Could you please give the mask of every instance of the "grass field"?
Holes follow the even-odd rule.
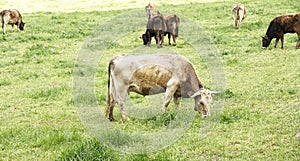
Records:
[[[181,3],[176,0],[174,5],[169,1],[160,2],[155,0],[161,13],[175,13],[182,17],[181,27],[186,25],[187,18],[202,27],[203,31],[211,38],[222,61],[226,79],[225,102],[222,113],[218,114],[218,121],[204,139],[199,139],[199,133],[204,121],[197,115],[182,137],[166,148],[157,152],[140,154],[128,154],[115,151],[90,135],[78,113],[74,89],[74,67],[88,42],[94,37],[109,36],[107,32],[118,33],[122,26],[111,21],[125,13],[133,11],[139,11],[144,15],[143,7],[149,2],[135,1],[104,1],[100,4],[95,1],[72,1],[74,5],[66,5],[70,1],[27,1],[32,3],[0,1],[0,8],[14,7],[20,10],[26,23],[24,32],[12,33],[9,26],[7,30],[7,34],[0,37],[0,160],[300,160],[300,152],[300,50],[295,48],[297,40],[296,34],[285,34],[285,49],[274,49],[274,39],[268,49],[261,49],[261,38],[265,33],[270,22],[274,17],[287,13],[295,13],[299,12],[298,0],[280,1],[243,1],[248,10],[248,14],[239,30],[234,29],[230,10],[235,1],[208,1],[201,3],[191,0]],[[163,49],[156,49],[155,45],[145,48],[139,37],[145,30],[143,23],[140,27],[135,27],[127,33],[109,44],[97,65],[95,79],[95,95],[88,98],[92,101],[97,101],[100,110],[104,111],[107,87],[107,62],[111,56],[122,53],[129,53],[136,49],[163,52],[175,51],[189,58],[193,63],[200,78],[208,88],[212,88],[214,81],[209,74],[209,69],[205,64],[204,60],[198,58],[195,50],[184,37],[188,29],[183,27],[179,31],[179,37],[176,47],[166,45],[166,41]],[[122,122],[119,110],[115,108],[115,116],[117,121],[112,124],[118,128],[131,133],[148,133],[157,131],[169,124],[174,118],[176,114],[172,103],[167,114],[161,114],[151,119],[133,119],[129,122]],[[130,97],[139,105],[146,106],[151,100],[134,94]],[[99,26],[111,25],[111,31],[100,31]]]

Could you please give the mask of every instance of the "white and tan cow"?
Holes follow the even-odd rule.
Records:
[[[123,55],[115,56],[110,60],[108,70],[108,86],[106,111],[106,115],[110,121],[114,121],[113,110],[114,106],[118,104],[123,119],[125,120],[129,119],[125,111],[124,112],[126,97],[130,92],[135,92],[142,95],[152,95],[165,92],[163,108],[164,113],[172,98],[177,108],[179,107],[180,97],[189,98],[194,98],[195,102],[194,110],[199,112],[203,118],[210,115],[209,109],[212,101],[212,95],[214,92],[203,88],[202,82],[201,84],[190,61],[181,55],[159,54],[152,54],[150,55],[137,55],[139,56]]]
[[[241,27],[242,23],[242,22],[246,16],[246,9],[244,5],[240,3],[235,5],[234,5],[232,9],[232,14],[234,21],[234,26],[237,30],[238,29]]]

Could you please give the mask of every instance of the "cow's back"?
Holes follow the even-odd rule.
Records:
[[[273,30],[282,30],[283,33],[295,33],[295,25],[300,26],[300,14],[291,15],[293,14],[289,15],[287,15],[279,16],[273,19],[271,23],[271,25],[273,21],[273,26],[270,26],[274,28]]]
[[[1,16],[3,23],[10,24],[14,24],[18,22],[21,22],[22,21],[22,17],[18,10],[14,9],[9,9],[11,10],[4,10],[1,12]]]
[[[135,55],[129,55],[125,56],[120,59],[119,59],[117,63],[115,63],[115,70],[120,70],[120,71],[125,69],[128,70],[136,70],[143,66],[148,65],[160,65],[173,72],[179,72],[183,70],[182,67],[186,66],[191,63],[184,57],[180,55],[164,54],[152,54],[148,55],[139,55],[133,56]]]
[[[150,29],[163,31],[167,31],[167,27],[165,22],[163,16],[156,16],[148,20],[147,25],[147,29]]]

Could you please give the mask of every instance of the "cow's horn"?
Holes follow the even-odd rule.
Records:
[[[213,94],[217,94],[221,93],[221,91],[209,91]]]
[[[198,91],[189,97],[194,98],[195,98],[195,97],[200,95],[201,93],[202,92]]]

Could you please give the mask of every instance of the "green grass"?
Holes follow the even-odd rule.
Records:
[[[125,13],[134,9],[102,11],[46,12],[24,13],[25,31],[12,33],[8,26],[6,36],[0,36],[0,160],[299,160],[300,152],[300,138],[296,136],[300,131],[300,63],[299,50],[295,49],[297,38],[296,34],[285,34],[285,49],[274,49],[274,39],[269,48],[265,50],[261,49],[261,38],[265,33],[270,21],[276,16],[287,13],[299,12],[296,0],[277,2],[243,0],[248,10],[248,14],[239,30],[234,29],[231,14],[232,1],[223,1],[211,3],[194,3],[179,5],[164,3],[158,6],[162,13],[176,13],[182,17],[187,17],[203,28],[207,34],[211,37],[222,60],[224,67],[226,79],[226,98],[223,112],[218,115],[219,121],[210,131],[206,138],[200,140],[199,135],[204,122],[197,114],[191,125],[180,139],[173,144],[158,152],[141,154],[126,154],[115,151],[90,135],[79,116],[77,110],[76,104],[87,104],[97,101],[101,111],[105,110],[107,83],[107,63],[111,56],[122,53],[130,53],[134,49],[140,50],[143,46],[139,36],[144,32],[146,28],[137,28],[121,36],[117,41],[109,42],[111,46],[106,49],[104,55],[98,63],[95,76],[95,90],[96,96],[87,94],[81,101],[74,100],[73,73],[87,71],[74,71],[79,53],[83,47],[84,42],[96,31],[99,25],[104,25],[121,13]],[[177,116],[172,102],[167,113],[147,119],[133,119],[129,122],[122,122],[118,108],[114,109],[117,122],[112,123],[116,127],[130,133],[148,133],[157,131],[166,126]],[[167,46],[157,51],[164,52],[174,51],[189,58],[195,66],[198,74],[206,87],[212,88],[214,81],[210,78],[208,66],[204,65],[203,60],[198,58],[195,51],[183,37],[185,28],[180,28],[177,47]],[[152,100],[136,95],[130,96],[136,105],[145,106]],[[128,140],[117,135],[113,137],[106,136],[117,144],[122,144]],[[119,24],[111,27],[112,32],[118,32]],[[149,52],[157,50],[153,44]]]

